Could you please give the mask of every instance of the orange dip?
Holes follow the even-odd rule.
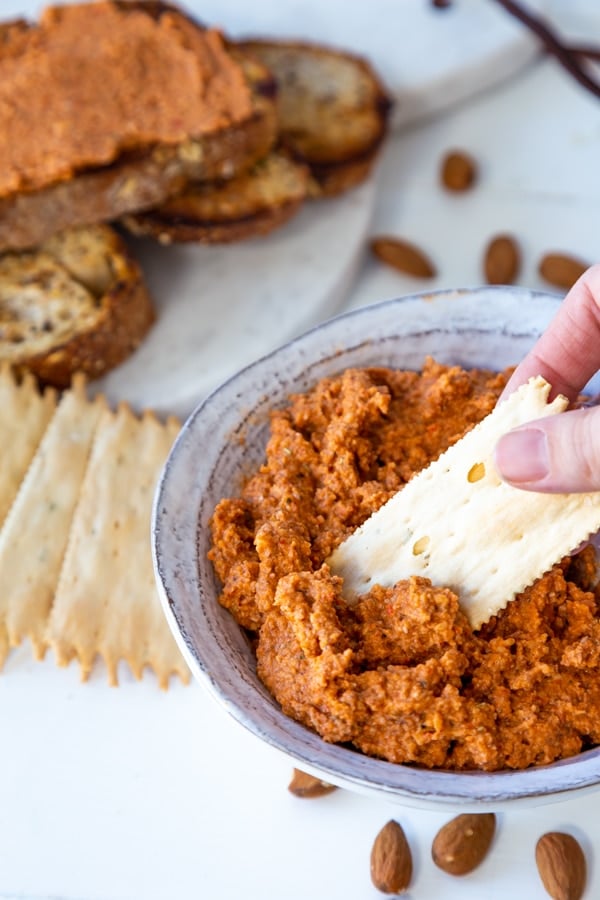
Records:
[[[211,558],[223,585],[220,601],[255,638],[259,676],[287,714],[320,734],[326,741],[347,743],[368,754],[395,762],[453,769],[520,769],[572,755],[600,741],[600,610],[595,589],[596,561],[592,547],[554,567],[475,634],[470,627],[455,593],[417,576],[390,589],[376,587],[351,607],[344,602],[341,581],[323,563],[332,550],[413,476],[492,410],[507,379],[506,374],[448,368],[427,360],[422,374],[381,369],[351,370],[319,383],[311,392],[291,398],[289,408],[274,411],[265,464],[248,481],[240,497],[221,501],[214,514]]]
[[[242,72],[226,51],[219,32],[200,29],[176,12],[163,13],[157,21],[141,10],[126,10],[107,2],[47,8],[36,26],[5,29],[0,46],[0,196],[42,187],[68,178],[83,168],[111,163],[123,151],[158,143],[173,144],[220,129],[251,115],[251,96]]]

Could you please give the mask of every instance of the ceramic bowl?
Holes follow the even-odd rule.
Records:
[[[349,367],[373,365],[420,369],[427,354],[444,363],[499,369],[519,361],[551,319],[561,299],[519,288],[488,287],[417,295],[368,306],[331,319],[240,371],[199,405],[186,422],[167,461],[156,494],[153,519],[153,549],[156,575],[168,621],[192,672],[240,724],[290,758],[294,765],[334,784],[414,806],[495,809],[505,804],[541,803],[595,788],[600,784],[600,748],[544,767],[495,773],[431,771],[374,759],[342,746],[332,745],[285,715],[257,678],[254,657],[246,638],[229,613],[217,604],[218,584],[206,554],[209,546],[208,523],[217,501],[240,490],[243,479],[262,461],[268,430],[268,410],[285,403],[290,393],[308,390],[319,379]],[[600,384],[590,384],[590,390],[600,391]]]

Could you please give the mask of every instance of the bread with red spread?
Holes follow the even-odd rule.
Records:
[[[132,233],[152,236],[164,243],[194,241],[205,243],[220,243],[266,234],[290,218],[307,198],[319,198],[337,195],[361,183],[371,172],[386,132],[390,101],[373,69],[364,59],[316,44],[270,41],[238,42],[234,45],[237,52],[270,69],[276,82],[278,148],[248,172],[228,182],[188,183],[181,193],[152,209],[124,217],[124,224]]]
[[[220,32],[202,27],[171,5],[154,2],[102,2],[50,8],[43,13],[37,25],[20,22],[4,26],[0,42],[0,250],[36,246],[61,228],[115,219],[126,213],[155,206],[184,187],[187,181],[220,178],[243,172],[269,151],[276,137],[273,78],[260,62],[234,56]]]

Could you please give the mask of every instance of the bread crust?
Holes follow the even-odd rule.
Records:
[[[158,209],[124,218],[124,225],[132,234],[153,236],[165,244],[175,242],[225,243],[266,234],[287,221],[298,211],[308,195],[311,176],[307,167],[289,158],[286,153],[274,151],[248,172],[235,178],[219,182],[190,185],[179,195],[172,198]]]
[[[336,164],[322,165],[314,164],[310,166],[313,182],[313,188],[310,195],[314,199],[337,196],[359,185],[369,177],[379,157],[380,143],[359,158]]]
[[[179,193],[189,180],[211,180],[233,175],[251,166],[268,152],[276,136],[275,120],[271,101],[260,98],[254,117],[242,127],[234,126],[223,133],[212,135],[201,141],[187,142],[175,150],[159,148],[144,156],[136,155],[105,168],[81,173],[75,178],[40,191],[17,195],[13,198],[0,201],[0,250],[18,250],[39,245],[57,231],[68,227],[89,225],[113,220],[132,212],[156,207],[174,194]]]
[[[40,260],[40,297],[44,294],[44,279],[47,275],[44,259],[50,256],[72,281],[79,294],[84,289],[89,295],[85,317],[74,323],[72,332],[53,342],[51,334],[44,349],[36,351],[33,334],[15,344],[2,337],[2,299],[0,294],[0,361],[7,360],[16,371],[29,370],[43,382],[61,388],[69,386],[74,372],[81,371],[92,380],[119,364],[137,348],[155,319],[154,308],[139,266],[115,231],[108,226],[102,225],[86,229],[72,229],[59,235],[36,252],[0,257],[0,269],[10,261],[13,270],[21,262],[29,267],[24,283],[24,290],[32,283],[31,269],[35,270],[36,255]],[[38,318],[44,315],[43,310],[38,310]],[[18,304],[12,303],[12,315]]]
[[[132,234],[156,238],[161,244],[184,243],[225,244],[266,235],[287,222],[297,213],[302,204],[300,200],[280,204],[277,208],[256,213],[247,217],[229,222],[201,222],[183,218],[167,219],[159,213],[152,212],[128,219],[125,224]]]

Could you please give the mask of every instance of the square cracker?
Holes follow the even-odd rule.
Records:
[[[31,639],[35,656],[41,659],[46,649],[44,633],[67,544],[68,537],[95,431],[104,403],[99,400],[90,404],[85,391],[85,378],[76,375],[71,390],[65,391],[45,431],[0,532],[0,665],[4,662],[9,646],[17,646],[25,636]]]
[[[551,387],[540,375],[521,387],[466,435],[408,483],[337,548],[328,560],[331,570],[344,578],[343,593],[350,603],[375,585],[390,586],[413,575],[427,576],[434,584],[453,588],[474,630],[600,527],[600,493],[552,494],[521,490],[502,481],[493,463],[494,447],[501,436],[513,428],[540,417],[560,413],[569,405],[562,395],[547,403]]]
[[[0,446],[2,450],[2,463],[0,467],[0,525],[3,523],[34,454],[56,406],[56,391],[50,387],[41,394],[33,375],[25,373],[19,383],[8,364],[3,364],[0,368]]]
[[[116,413],[106,411],[102,414],[74,518],[68,545],[47,630],[47,640],[54,650],[59,664],[64,665],[76,656],[79,660],[83,679],[87,678],[98,653],[105,660],[111,684],[117,684],[117,665],[121,658],[126,659],[135,677],[140,678],[146,664],[155,670],[161,687],[167,687],[170,674],[177,673],[184,682],[189,681],[189,672],[165,620],[154,579],[151,554],[150,525],[153,496],[159,474],[180,426],[174,418],[163,425],[149,412],[137,419],[124,403]]]

